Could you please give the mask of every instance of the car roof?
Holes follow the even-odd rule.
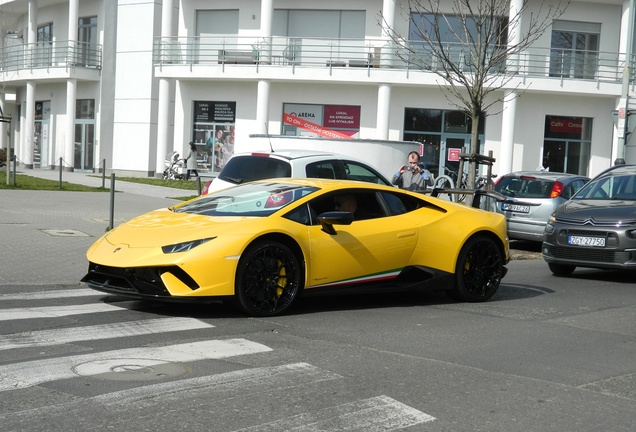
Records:
[[[354,180],[331,179],[315,178],[292,178],[284,177],[282,178],[271,178],[254,181],[250,183],[274,183],[289,184],[316,187],[325,190],[350,189],[380,189],[394,192],[398,190],[402,192],[408,192],[391,186]]]
[[[262,156],[273,157],[282,159],[291,160],[314,157],[323,158],[349,159],[354,160],[359,160],[359,159],[337,153],[306,149],[288,149],[284,150],[274,151],[269,150],[238,153],[235,154],[231,157]]]
[[[532,177],[540,179],[552,180],[556,180],[566,178],[588,178],[587,176],[575,174],[559,172],[541,171],[518,171],[507,174],[501,177],[512,176],[520,177],[525,176]]]

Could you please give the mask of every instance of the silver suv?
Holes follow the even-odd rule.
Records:
[[[305,150],[283,150],[274,152],[269,151],[234,154],[228,161],[216,178],[208,182],[203,189],[202,194],[205,194],[246,182],[270,178],[284,177],[307,178],[321,178],[363,181],[391,186],[391,182],[376,170],[364,162],[347,156],[335,153]]]

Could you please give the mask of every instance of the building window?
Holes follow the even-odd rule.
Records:
[[[587,175],[590,156],[592,123],[592,119],[590,118],[555,116],[546,116],[545,123],[543,157],[542,166],[554,172],[564,172],[583,175]]]
[[[75,119],[95,119],[95,99],[77,99],[76,102]]]
[[[436,176],[443,174],[448,174],[448,170],[457,171],[459,164],[457,156],[462,149],[469,146],[472,121],[464,112],[460,111],[414,108],[405,108],[403,141],[415,141],[420,143],[421,162]],[[479,142],[484,143],[484,130],[485,118],[481,117],[479,128]]]
[[[196,13],[196,35],[199,36],[224,35],[237,35],[239,27],[239,10],[198,10]]]
[[[37,31],[37,45],[34,54],[34,65],[39,66],[51,66],[52,60],[53,23],[49,23],[44,25],[38,26]]]
[[[97,24],[97,16],[92,16],[88,17],[79,18],[78,23],[78,46],[76,52],[76,58],[75,62],[77,65],[90,67],[99,65],[99,51],[97,48],[98,37]]]
[[[550,76],[566,78],[594,79],[598,67],[600,30],[600,24],[594,23],[584,23],[568,21],[555,21],[553,25],[551,43]]]
[[[488,39],[488,50],[491,52],[507,44],[508,17],[494,17],[494,26],[488,25],[488,19],[484,18],[477,20],[469,16],[462,16],[447,14],[435,15],[431,14],[411,13],[409,24],[409,42],[415,53],[410,61],[422,69],[439,69],[443,67],[438,58],[431,53],[431,48],[424,38],[441,43],[435,51],[444,50],[445,56],[444,62],[451,62],[462,70],[470,70],[472,66],[471,54],[478,48],[471,48],[467,45],[473,41]],[[478,24],[482,26],[482,36],[478,37]]]

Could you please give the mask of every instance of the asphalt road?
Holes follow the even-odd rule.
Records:
[[[159,305],[130,301],[89,290],[78,282],[86,270],[85,250],[107,227],[109,212],[109,193],[0,191],[0,388],[0,431],[134,430],[243,431],[564,431],[633,431],[636,420],[636,291],[631,274],[578,269],[570,278],[554,278],[538,255],[537,245],[513,242],[513,260],[498,294],[485,304],[451,303],[442,292],[390,296],[324,297],[301,303],[290,315],[267,319],[246,318],[227,305]],[[116,194],[114,210],[116,224],[151,209],[174,204],[169,191],[130,191]]]
[[[330,431],[632,431],[636,420],[636,290],[623,274],[582,269],[569,278],[555,278],[541,260],[514,260],[498,294],[489,302],[478,304],[454,303],[438,292],[391,296],[329,297],[305,300],[290,315],[266,319],[246,318],[227,305],[152,305],[104,295],[77,286],[27,285],[0,286],[0,423],[2,431],[134,430],[251,431],[313,430]]]

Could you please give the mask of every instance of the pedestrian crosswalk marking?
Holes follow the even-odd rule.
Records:
[[[138,336],[151,334],[182,331],[205,328],[213,328],[214,326],[193,318],[160,318],[138,321],[126,322],[80,327],[25,332],[6,335],[0,335],[0,351],[19,348],[39,347],[83,341]]]
[[[8,321],[25,319],[46,318],[52,318],[105,312],[120,311],[124,308],[126,304],[133,304],[133,302],[121,302],[116,305],[104,303],[99,303],[80,305],[43,307],[21,308],[0,309],[0,321]]]
[[[278,388],[288,388],[341,378],[342,376],[332,372],[321,369],[306,363],[295,363],[285,365],[269,367],[259,367],[200,377],[190,378],[177,381],[159,383],[101,395],[91,398],[95,401],[108,406],[121,405],[129,407],[134,405],[138,408],[155,404],[159,398],[163,402],[182,399],[185,395],[189,398],[196,399],[200,396],[209,398],[222,395],[224,399],[244,393],[247,386],[249,393],[268,392]]]
[[[116,409],[123,407],[137,411],[145,406],[155,406],[160,403],[187,398],[195,400],[221,398],[225,399],[242,395],[247,391],[251,394],[287,389],[309,385],[320,382],[343,378],[338,374],[324,370],[306,363],[294,363],[284,365],[252,368],[223,373],[149,385],[99,395],[84,399],[36,408],[27,408],[21,411],[0,415],[0,424],[11,423],[20,424],[24,421],[36,418],[49,418],[65,415],[72,410],[97,404]]]
[[[265,345],[238,338],[226,340],[211,340],[157,347],[134,348],[39,360],[4,365],[0,370],[0,391],[26,388],[46,382],[77,377],[72,369],[77,365],[101,360],[114,359],[131,359],[152,360],[157,364],[173,362],[184,362],[225,358],[242,355],[273,351]]]
[[[372,432],[379,431],[386,432],[398,430],[419,424],[434,421],[434,417],[401,403],[387,396],[379,396],[371,398],[344,404],[316,411],[300,414],[283,419],[234,431],[235,432],[273,432],[286,431],[321,432],[338,432],[359,431]]]
[[[104,296],[107,294],[91,289],[84,288],[82,289],[78,288],[76,289],[56,290],[32,292],[12,293],[0,294],[0,301],[13,300],[41,300],[61,298],[83,297],[92,296]]]

